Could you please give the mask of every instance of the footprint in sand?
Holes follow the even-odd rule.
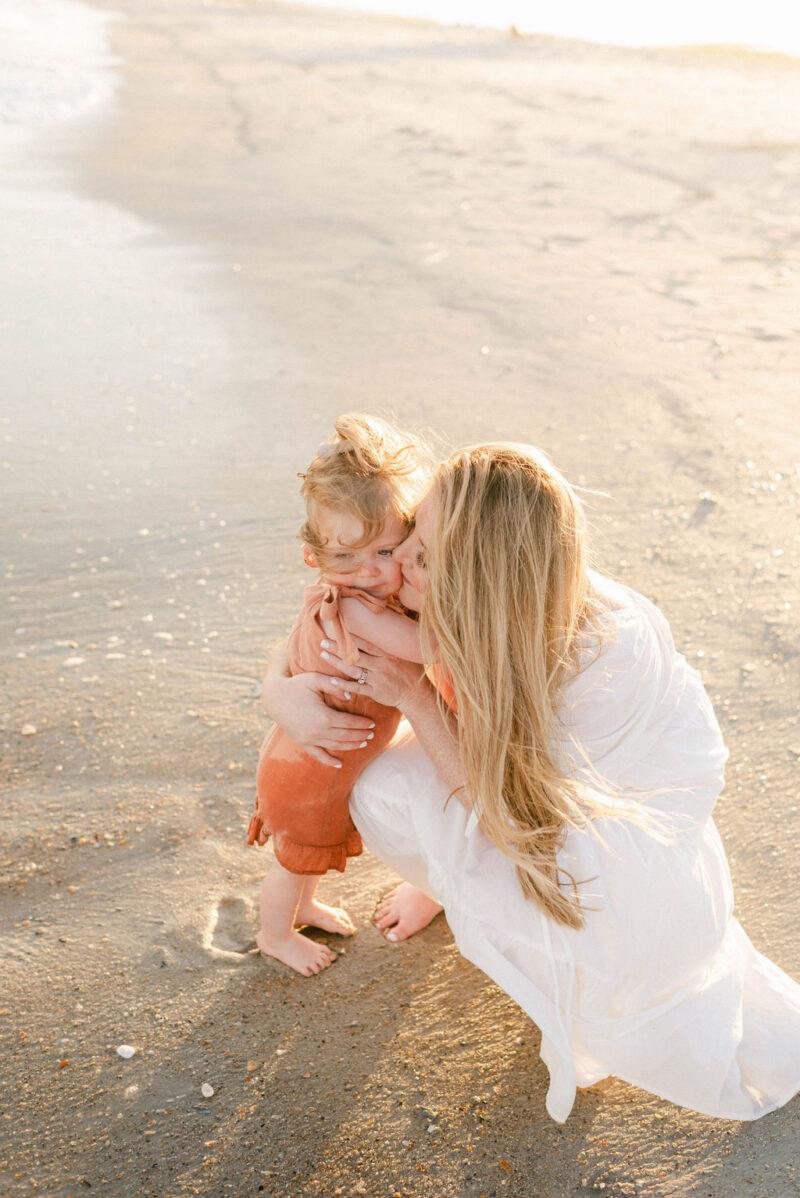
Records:
[[[210,963],[210,955],[197,928],[187,925],[179,925],[175,923],[164,923],[153,942],[143,953],[142,962],[148,969],[176,968],[193,969],[205,969]]]
[[[209,932],[207,939],[207,948],[219,952],[243,955],[255,948],[254,930],[256,925],[255,915],[250,903],[238,896],[223,896],[212,911]]]
[[[250,904],[237,896],[223,896],[210,910],[205,930],[192,924],[163,923],[158,932],[157,937],[144,954],[143,963],[153,969],[176,967],[192,970],[205,969],[214,964],[240,965],[249,959],[248,955],[255,947],[254,931],[256,924],[254,912]]]

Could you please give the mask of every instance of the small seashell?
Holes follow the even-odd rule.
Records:
[[[35,725],[30,723],[27,723],[22,726],[21,731],[21,735],[26,737],[35,735],[37,733],[37,729]]]
[[[116,1051],[119,1056],[124,1059],[130,1059],[135,1055],[136,1049],[132,1046],[126,1044],[122,1044],[117,1047]]]
[[[204,1098],[209,1098],[213,1097],[215,1092],[213,1087],[208,1083],[203,1083],[201,1086],[201,1093]]]

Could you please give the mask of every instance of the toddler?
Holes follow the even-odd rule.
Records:
[[[358,657],[353,635],[362,637],[391,655],[422,663],[418,627],[395,598],[401,582],[399,565],[391,553],[406,537],[429,481],[428,452],[420,440],[375,417],[351,414],[337,419],[334,436],[320,447],[302,480],[307,517],[301,531],[305,563],[320,570],[318,583],[309,586],[287,646],[291,674],[309,671],[334,674],[338,671],[321,657],[321,639],[334,639],[341,659],[353,663]],[[338,708],[371,718],[374,727],[360,748],[345,753],[339,768],[322,764],[303,751],[276,725],[267,736],[259,758],[255,811],[248,830],[248,843],[264,844],[271,835],[276,859],[261,887],[258,947],[308,977],[335,961],[335,953],[296,931],[303,924],[349,936],[356,929],[345,912],[319,903],[314,896],[319,879],[328,869],[344,870],[347,857],[361,854],[363,844],[349,814],[349,796],[355,779],[393,737],[401,715],[358,693],[354,682],[351,699],[337,702]]]

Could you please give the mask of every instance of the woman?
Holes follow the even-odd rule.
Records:
[[[421,638],[454,692],[457,720],[420,668],[363,651],[358,666],[346,668],[329,648],[344,677],[327,693],[358,687],[376,700],[402,709],[412,731],[368,767],[352,794],[352,815],[367,845],[408,880],[380,913],[379,922],[401,937],[424,925],[443,904],[458,947],[525,1009],[542,1031],[541,1054],[551,1073],[546,1109],[560,1122],[570,1113],[576,1089],[613,1074],[682,1105],[721,1118],[754,1119],[788,1101],[800,1087],[800,988],[755,950],[732,915],[731,877],[710,812],[722,787],[726,751],[699,677],[676,651],[666,621],[646,599],[587,570],[581,509],[572,491],[544,457],[528,447],[497,444],[459,451],[443,464],[418,512],[416,530],[400,549],[405,606],[421,612]],[[313,675],[299,701],[289,697],[293,737],[312,711],[321,720]],[[359,731],[335,713],[317,744],[336,749]],[[284,680],[271,677],[269,709],[286,699]]]

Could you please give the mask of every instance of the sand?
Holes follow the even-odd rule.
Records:
[[[368,921],[392,875],[368,854],[322,892],[346,903],[360,928],[333,969],[306,981],[250,952],[258,887],[268,853],[243,847],[257,749],[266,726],[256,691],[270,643],[287,629],[307,577],[294,537],[300,516],[296,477],[340,410],[369,408],[437,433],[440,447],[493,436],[535,441],[586,488],[599,564],[660,602],[681,647],[704,674],[732,754],[718,822],[732,862],[739,916],[758,947],[799,976],[797,852],[800,528],[798,138],[800,62],[731,52],[631,51],[257,3],[121,0],[107,30],[117,94],[103,106],[40,130],[8,159],[2,191],[5,541],[2,720],[5,778],[0,870],[3,1187],[11,1195],[340,1195],[553,1198],[577,1194],[784,1198],[798,1193],[798,1102],[754,1124],[723,1123],[682,1110],[613,1079],[582,1092],[563,1128],[547,1119],[537,1031],[507,997],[458,956],[443,917],[405,946],[388,947]]]

